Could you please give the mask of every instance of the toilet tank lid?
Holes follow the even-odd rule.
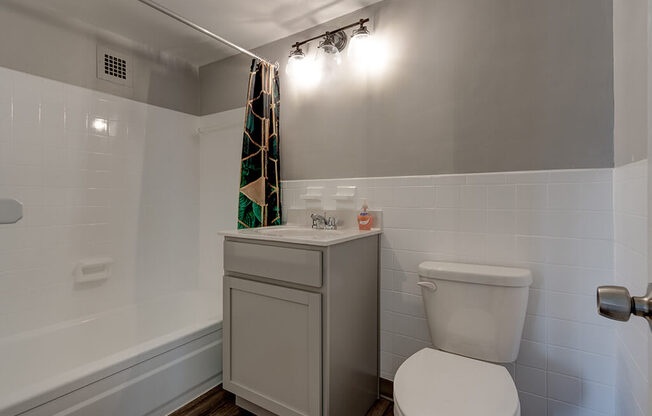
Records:
[[[523,287],[530,286],[532,282],[531,270],[520,268],[458,263],[428,261],[419,264],[419,275],[425,278],[481,284],[497,286],[516,287]]]

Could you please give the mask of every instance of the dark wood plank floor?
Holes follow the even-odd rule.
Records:
[[[229,392],[226,391],[219,385],[181,408],[170,414],[170,416],[253,416],[253,414],[235,405],[235,396]],[[393,405],[391,401],[382,398],[377,400],[373,407],[367,412],[366,416],[393,416]]]
[[[393,403],[386,399],[380,397],[375,403],[371,409],[367,412],[366,416],[394,416],[393,407]]]

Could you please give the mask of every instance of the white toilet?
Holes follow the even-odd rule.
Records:
[[[419,265],[419,284],[422,288],[423,299],[432,342],[437,349],[426,348],[409,357],[399,368],[394,378],[394,411],[396,416],[520,416],[520,406],[516,389],[511,377],[504,367],[493,363],[506,363],[515,361],[518,354],[527,304],[529,287],[532,282],[531,272],[525,269],[441,262],[425,262]]]

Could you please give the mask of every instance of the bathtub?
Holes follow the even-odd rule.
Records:
[[[216,292],[185,292],[110,311],[0,339],[0,416],[103,415],[139,416],[166,414],[221,382],[222,319],[221,298]]]

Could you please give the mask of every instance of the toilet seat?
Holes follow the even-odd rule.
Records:
[[[516,389],[513,380],[505,368],[501,366],[429,348],[425,348],[408,358],[399,368],[394,379],[394,407],[396,416],[520,416],[520,406]]]

